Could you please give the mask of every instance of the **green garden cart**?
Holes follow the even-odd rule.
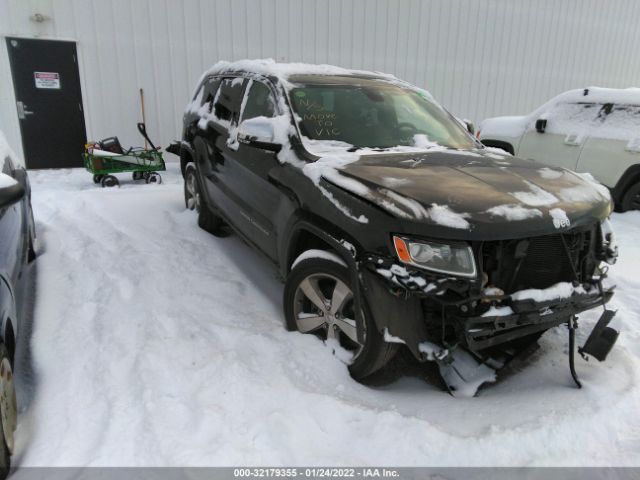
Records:
[[[159,148],[155,147],[147,135],[144,122],[136,124],[139,131],[152,148],[132,147],[125,151],[121,146],[117,137],[112,137],[96,142],[86,143],[86,150],[83,154],[85,168],[92,174],[94,183],[106,187],[118,186],[119,182],[114,173],[132,172],[133,181],[143,180],[147,183],[161,183],[161,177],[158,171],[166,171],[165,163]]]

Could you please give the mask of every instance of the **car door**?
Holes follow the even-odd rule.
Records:
[[[253,144],[239,143],[236,138],[230,138],[231,147],[228,160],[225,165],[224,182],[231,193],[230,195],[239,214],[236,218],[238,228],[264,252],[273,259],[277,259],[277,246],[275,218],[279,213],[279,207],[283,204],[284,194],[271,180],[270,173],[273,169],[280,167],[276,152]],[[277,110],[274,93],[268,83],[256,80],[250,80],[246,88],[242,106],[239,130],[243,121],[258,117],[270,118],[276,115]],[[233,137],[238,137],[235,131]]]
[[[5,276],[11,282],[15,284],[22,266],[23,252],[23,217],[22,208],[23,200],[6,207],[0,207],[0,276]],[[14,171],[14,166],[12,161],[8,156],[0,160],[0,164],[2,167],[2,172],[10,177],[15,178]]]
[[[555,105],[541,116],[532,120],[526,130],[518,146],[516,155],[522,158],[530,159],[573,170],[576,169],[580,153],[587,139],[589,130],[597,120],[598,106],[592,103],[560,103]],[[543,132],[539,132],[536,127],[537,120],[546,120],[546,126]]]
[[[618,181],[627,169],[633,165],[640,163],[640,106],[635,105],[607,104],[602,106],[603,120],[601,126],[593,131],[587,140],[580,156],[577,169],[578,172],[590,172],[598,181],[611,188],[615,187]]]
[[[235,128],[238,120],[245,79],[238,77],[226,77],[211,80],[205,88],[204,95],[204,102],[200,110],[197,125],[198,132],[193,143],[197,153],[198,168],[205,192],[209,200],[229,221],[235,225],[238,214],[236,202],[232,199],[238,194],[229,188],[227,178],[228,160],[232,151],[230,145],[230,131]]]

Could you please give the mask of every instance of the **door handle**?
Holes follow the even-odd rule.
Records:
[[[17,105],[18,117],[21,121],[25,119],[27,115],[31,115],[35,112],[27,110],[28,107],[21,101],[17,101],[16,103]]]
[[[577,134],[570,134],[565,137],[564,142],[566,145],[573,146],[578,146],[582,145],[583,141],[584,140],[583,135]]]

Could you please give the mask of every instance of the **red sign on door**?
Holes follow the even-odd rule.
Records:
[[[60,78],[59,73],[55,72],[34,72],[35,84],[36,88],[43,89],[60,89]]]

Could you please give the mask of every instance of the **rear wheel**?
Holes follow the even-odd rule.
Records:
[[[287,277],[284,294],[284,306],[287,329],[307,333],[312,333],[327,341],[337,342],[342,348],[350,352],[352,356],[349,368],[352,377],[358,380],[363,380],[384,366],[397,352],[397,344],[384,342],[373,321],[366,305],[363,305],[364,325],[360,326],[356,323],[355,302],[350,273],[347,267],[340,263],[323,258],[309,258],[298,263]]]
[[[184,179],[184,190],[185,206],[190,210],[200,211],[200,195],[198,186],[195,166],[193,163],[189,163],[185,168]]]
[[[188,208],[190,208],[190,199],[193,199],[192,203],[198,214],[198,226],[204,230],[215,235],[219,235],[223,222],[222,218],[215,213],[209,206],[202,192],[200,181],[197,170],[194,163],[189,163],[185,168],[185,202]]]
[[[636,183],[630,187],[623,197],[621,203],[622,211],[636,210],[640,210],[640,183]]]
[[[96,184],[100,184],[102,179],[104,176],[105,175],[96,174],[98,175],[93,175],[93,182]]]
[[[2,441],[0,447],[0,478],[6,478],[9,472],[10,466],[10,456],[14,449],[14,433],[17,423],[17,406],[13,374],[8,350],[4,344],[0,342],[0,417],[2,425]]]

